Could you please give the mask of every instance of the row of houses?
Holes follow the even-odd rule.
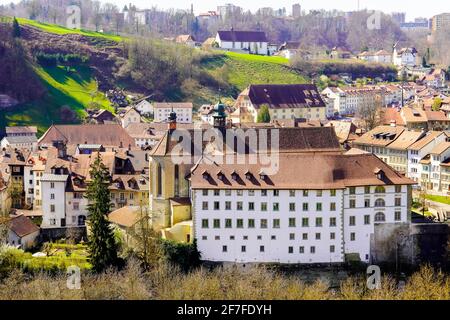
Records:
[[[358,148],[366,152],[372,153],[396,170],[410,178],[416,182],[423,188],[444,195],[450,195],[450,135],[445,131],[414,131],[402,126],[398,126],[393,124],[389,126],[380,126],[370,131],[353,141],[353,147]]]

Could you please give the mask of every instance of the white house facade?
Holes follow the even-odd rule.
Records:
[[[269,46],[268,41],[264,32],[260,31],[235,31],[233,28],[229,31],[218,31],[215,41],[220,49],[224,50],[242,52],[251,54],[264,55],[270,55],[268,44]]]

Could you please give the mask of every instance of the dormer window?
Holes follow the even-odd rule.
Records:
[[[245,174],[245,176],[247,180],[251,180],[253,176],[251,172],[247,171]]]
[[[266,175],[264,171],[260,171],[259,175],[261,180],[265,180],[267,177],[267,173]]]
[[[238,178],[239,176],[234,170],[231,175],[232,179],[236,181]]]
[[[222,171],[219,171],[217,174],[218,179],[222,181],[223,181],[225,176],[224,175]]]
[[[376,175],[377,179],[382,180],[383,180],[384,176],[384,171],[378,168],[377,167],[374,171],[375,175]]]
[[[208,172],[209,171],[204,170],[206,171],[203,171],[202,175],[203,179],[208,180],[210,176]]]

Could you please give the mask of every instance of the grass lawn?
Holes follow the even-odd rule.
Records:
[[[426,195],[426,199],[427,199],[431,201],[437,202],[445,204],[450,205],[450,197],[448,196],[444,196],[430,195]]]
[[[123,41],[121,37],[116,35],[108,34],[92,31],[80,29],[72,29],[68,28],[58,25],[43,23],[32,20],[21,18],[17,18],[19,24],[29,25],[40,29],[46,32],[51,33],[63,35],[66,34],[77,34],[90,37],[105,38],[114,41],[118,42]]]
[[[42,81],[48,92],[45,97],[39,100],[20,105],[12,110],[7,112],[3,112],[0,116],[0,126],[29,125],[37,125],[41,135],[52,123],[60,123],[60,108],[63,106],[68,106],[77,113],[79,117],[85,116],[85,107],[93,100],[91,95],[95,95],[94,101],[100,104],[102,107],[114,111],[109,102],[103,94],[97,92],[97,84],[92,75],[92,70],[87,66],[83,65],[81,66],[67,68],[62,66],[41,68],[43,67],[35,67],[36,73]]]
[[[227,66],[228,76],[228,82],[236,89],[238,93],[251,84],[291,84],[306,83],[309,81],[301,74],[288,66],[288,60],[282,57],[274,57],[253,55],[230,52],[224,52],[204,61],[203,64],[204,68],[214,76],[219,77],[223,66]]]

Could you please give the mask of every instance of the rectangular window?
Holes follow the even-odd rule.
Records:
[[[248,205],[248,210],[250,211],[254,211],[254,202],[249,202]]]
[[[316,227],[322,227],[322,218],[318,217],[317,219],[316,217]]]
[[[260,246],[260,252],[265,252],[265,247],[264,246]]]
[[[208,219],[202,219],[202,228],[209,228],[209,223]]]
[[[248,222],[248,228],[255,228],[255,220],[253,219],[249,219]]]
[[[273,211],[279,211],[279,203],[273,203]]]
[[[295,240],[295,233],[290,233],[289,238],[291,240]]]
[[[307,218],[302,218],[302,227],[308,227],[309,225],[309,219]]]
[[[310,253],[313,254],[315,253],[315,246],[311,246],[310,249]]]
[[[303,203],[302,206],[303,211],[308,211],[309,208],[307,207],[309,207],[308,203]]]
[[[370,206],[370,199],[365,199],[364,202],[364,206],[365,208],[369,208]]]
[[[214,190],[214,196],[220,196],[220,190]]]
[[[401,193],[402,186],[400,185],[396,185],[395,188],[395,192],[397,193]]]
[[[261,210],[262,212],[266,212],[267,210],[267,203],[266,202],[262,202],[261,205]]]
[[[295,190],[290,190],[289,193],[290,198],[291,197],[295,197]]]
[[[216,229],[220,228],[220,219],[214,219],[213,222],[213,227]]]
[[[50,198],[53,200],[55,199],[55,195],[56,194],[52,193]]]
[[[397,211],[396,210],[394,218],[396,222],[397,221],[401,221],[401,212]]]
[[[73,210],[78,211],[79,209],[79,203],[78,202],[74,202],[73,205]]]
[[[294,218],[289,218],[289,227],[295,227],[296,225],[296,219]]]
[[[260,222],[260,228],[263,229],[267,229],[267,219],[261,219]]]
[[[331,233],[330,234],[330,240],[335,240],[335,233],[333,232]]]
[[[309,192],[307,191],[309,190],[303,190],[303,196],[306,197],[307,197]]]
[[[299,253],[302,254],[304,253],[304,248],[305,247],[301,246],[299,248]]]
[[[255,195],[255,191],[253,190],[249,190],[248,192],[248,196],[254,196]]]
[[[208,202],[204,201],[202,204],[202,209],[204,210],[208,210]]]
[[[235,236],[230,236],[229,240],[230,239],[231,240],[235,240]]]
[[[232,219],[225,219],[225,228],[232,228]]]
[[[222,252],[227,252],[227,246],[225,245],[223,246],[222,247]]]
[[[202,191],[202,195],[205,196],[209,195],[208,194],[208,190],[207,189],[203,189]]]
[[[330,195],[331,197],[335,197],[336,195],[336,190],[332,189],[334,190],[330,190]]]
[[[335,251],[335,247],[336,246],[332,245],[330,247],[330,253],[334,253]]]
[[[354,216],[350,216],[349,219],[349,225],[351,226],[355,226],[356,224],[356,217]]]
[[[231,190],[227,189],[226,191],[225,189],[225,196],[231,196],[231,192],[232,194]]]
[[[401,198],[395,198],[395,206],[401,206]]]
[[[55,212],[55,206],[56,205],[52,204],[50,206],[50,212],[53,212],[51,213]]]
[[[304,240],[308,240],[308,233],[303,233],[302,236],[303,241]]]
[[[237,219],[237,223],[236,227],[239,228],[243,228],[244,226],[243,219]]]
[[[365,190],[364,188],[365,194],[370,194],[370,186],[365,186]]]
[[[351,233],[350,236],[350,241],[355,241],[356,239],[356,234],[355,233]]]
[[[322,239],[321,238],[321,233],[316,233],[315,235],[315,239],[318,240]]]
[[[237,196],[243,196],[243,190],[237,190]]]
[[[330,226],[331,227],[336,227],[336,219],[335,217],[331,217],[330,220],[330,224],[329,222]]]
[[[322,212],[322,203],[316,203],[316,211],[320,212],[321,210]]]
[[[356,188],[354,187],[350,187],[349,190],[349,194],[351,195],[355,195],[356,193]]]
[[[220,210],[220,202],[216,201],[214,203],[214,210]]]
[[[225,204],[225,210],[231,210],[231,201],[226,201]]]
[[[245,253],[246,251],[246,246],[241,246],[241,252]]]
[[[279,190],[273,190],[273,196],[277,197],[278,195],[279,197]]]
[[[322,197],[322,193],[323,195],[322,190],[317,190],[316,193],[317,198],[318,197]]]
[[[293,248],[294,247],[290,246],[288,248],[288,253],[291,254],[293,253]]]
[[[294,212],[295,212],[295,203],[289,203],[289,211]]]
[[[53,182],[50,183],[50,188],[53,189],[55,188],[55,183]]]
[[[261,190],[261,196],[267,196],[267,190]]]
[[[273,228],[278,229],[280,228],[280,219],[273,219]]]
[[[364,224],[366,225],[370,225],[370,215],[365,215],[364,218]]]
[[[330,211],[336,211],[336,203],[332,202],[331,204],[330,202]]]
[[[243,202],[242,201],[238,201],[237,203],[237,207],[236,207],[238,211],[242,211],[243,209]]]
[[[349,202],[349,207],[352,208],[356,208],[356,201],[353,199],[352,198]]]

